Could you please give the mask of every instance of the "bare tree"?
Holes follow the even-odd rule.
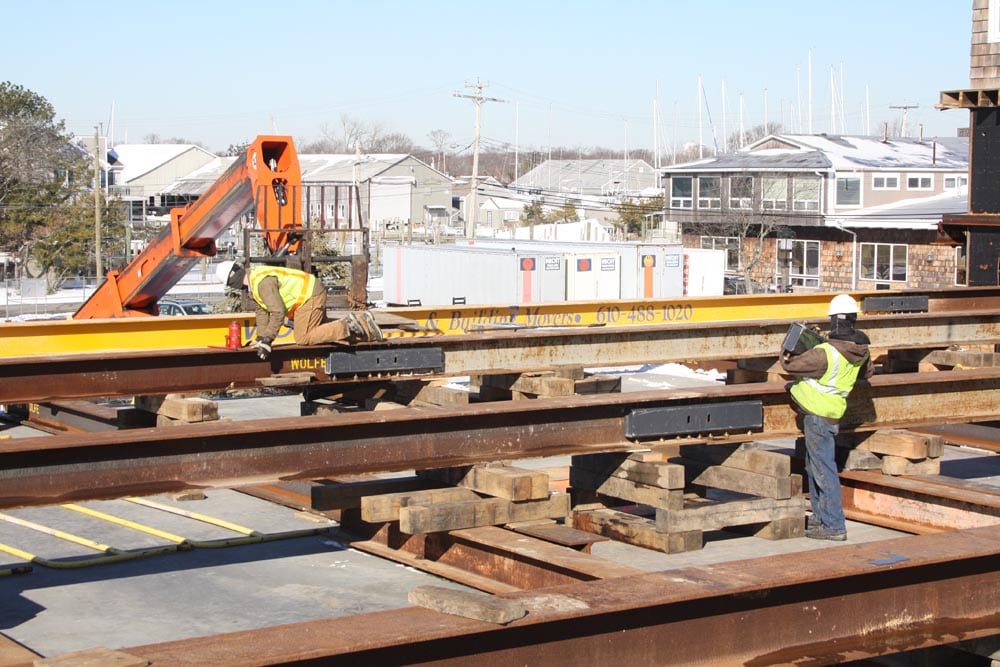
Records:
[[[765,252],[768,246],[766,239],[770,237],[779,237],[787,234],[788,228],[782,217],[765,214],[749,209],[731,209],[722,213],[718,221],[690,223],[684,225],[684,232],[705,236],[737,238],[739,247],[738,251],[739,266],[728,268],[727,273],[742,278],[748,293],[762,293],[770,290],[774,282],[773,257]]]
[[[428,133],[428,136],[439,160],[438,169],[447,174],[446,155],[446,148],[450,140],[451,135],[446,131],[439,128]]]

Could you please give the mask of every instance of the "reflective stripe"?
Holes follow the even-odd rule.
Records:
[[[851,363],[834,347],[828,343],[822,343],[816,347],[823,350],[827,359],[827,368],[820,378],[803,377],[798,379],[790,390],[795,400],[802,408],[811,413],[825,418],[838,419],[843,416],[847,406],[846,399],[852,389],[862,367],[865,362],[864,358],[856,363]]]

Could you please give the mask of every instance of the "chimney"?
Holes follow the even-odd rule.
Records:
[[[887,143],[888,137],[888,123],[884,121],[883,126],[882,141],[883,143]]]

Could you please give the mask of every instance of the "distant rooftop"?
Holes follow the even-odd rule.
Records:
[[[837,171],[871,170],[968,169],[968,139],[956,137],[932,138],[890,138],[884,141],[878,136],[820,135],[769,135],[768,136],[736,152],[665,167],[666,172],[723,171],[753,170],[764,171],[805,171],[833,169]]]
[[[637,192],[656,185],[655,171],[649,164],[642,160],[606,159],[579,159],[577,160],[548,160],[520,177],[511,186],[515,188],[535,188],[548,191],[584,193],[593,194],[608,194],[624,192]]]
[[[112,148],[123,167],[122,176],[125,183],[138,178],[188,151],[195,150],[211,155],[209,151],[192,144],[118,144]]]

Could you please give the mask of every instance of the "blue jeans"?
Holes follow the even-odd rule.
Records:
[[[835,437],[839,431],[839,425],[812,414],[805,414],[803,419],[806,453],[806,470],[808,474],[811,502],[814,515],[826,528],[836,531],[846,531],[839,477],[835,456]]]

